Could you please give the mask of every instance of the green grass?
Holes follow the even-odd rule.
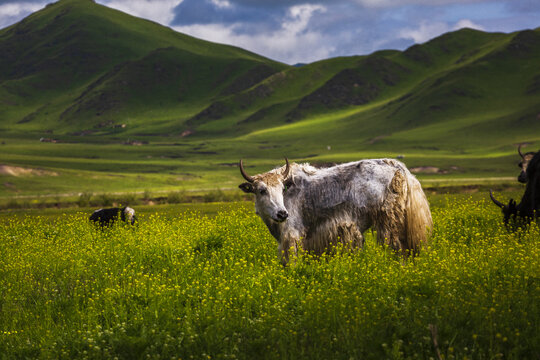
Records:
[[[376,244],[370,233],[364,251],[314,258],[304,254],[288,267],[282,267],[277,260],[275,242],[259,219],[245,207],[210,205],[197,214],[179,206],[148,208],[140,212],[140,224],[133,229],[119,226],[101,232],[88,224],[84,213],[49,213],[44,216],[0,216],[0,287],[0,347],[5,358],[207,358],[382,359],[423,359],[436,358],[430,327],[436,326],[439,352],[446,359],[534,358],[539,351],[539,256],[536,244],[540,232],[536,225],[525,231],[509,234],[502,225],[499,209],[484,200],[464,195],[431,197],[435,227],[430,246],[413,261],[405,262]],[[202,214],[211,211],[211,218]]]
[[[71,143],[41,143],[36,139],[15,139],[11,137],[2,139],[5,144],[0,146],[0,164],[39,170],[33,173],[18,175],[0,174],[0,198],[11,198],[22,196],[47,196],[84,193],[142,192],[146,191],[161,192],[223,189],[228,190],[236,189],[242,179],[236,166],[239,159],[243,158],[248,172],[253,174],[267,171],[283,164],[285,156],[295,162],[342,162],[370,158],[405,156],[403,160],[408,167],[429,166],[439,167],[442,174],[418,174],[421,181],[427,184],[457,180],[465,185],[492,182],[491,178],[501,178],[499,182],[508,182],[517,177],[519,156],[513,146],[497,148],[483,148],[460,151],[394,147],[390,150],[378,149],[355,149],[352,142],[334,140],[330,138],[316,142],[299,134],[298,140],[287,143],[273,142],[250,136],[232,140],[218,140],[210,142],[195,140],[176,142],[166,139],[151,139],[148,145],[130,146],[101,139],[100,143],[87,143],[79,141]]]

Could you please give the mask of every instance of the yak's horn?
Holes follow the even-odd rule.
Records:
[[[492,193],[491,188],[490,191],[490,197],[493,202],[498,206],[501,208],[503,208],[506,206],[503,204],[499,201],[495,199]]]
[[[248,175],[245,171],[243,167],[243,163],[241,158],[239,164],[240,171],[242,175],[248,182],[252,183],[254,182],[254,178]]]
[[[520,158],[524,158],[524,156],[521,151],[521,148],[522,144],[519,144],[518,149],[518,154],[522,157]]]
[[[290,170],[290,165],[287,158],[285,156],[286,166],[282,174],[283,178],[288,178]]]

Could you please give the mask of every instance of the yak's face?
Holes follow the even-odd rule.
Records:
[[[511,218],[517,216],[517,205],[515,200],[511,199],[509,202],[509,204],[503,207],[502,210],[504,216],[503,221],[504,219],[504,224],[508,225]]]
[[[130,223],[132,226],[135,222],[136,218],[135,214],[135,210],[129,207],[127,207],[122,211],[124,212],[125,220],[125,221]]]
[[[240,185],[240,188],[247,193],[253,193],[255,196],[255,204],[256,212],[264,221],[270,220],[278,223],[283,222],[287,219],[289,214],[284,204],[284,194],[286,187],[284,184],[283,180],[275,183],[267,183],[263,181],[256,181],[253,183],[244,183]]]
[[[521,170],[521,171],[518,177],[518,181],[522,183],[527,183],[527,169],[529,164],[533,157],[534,157],[535,153],[531,152],[530,152],[523,155],[522,160],[518,165],[518,166]]]
[[[287,160],[286,169],[282,172],[274,171],[258,175],[252,177],[247,175],[243,169],[241,161],[240,164],[241,173],[248,182],[243,183],[238,187],[247,193],[253,193],[255,196],[255,204],[256,212],[266,223],[270,222],[281,223],[287,220],[289,214],[284,204],[284,193],[293,185],[292,180],[289,176],[289,165]]]
[[[527,169],[530,162],[532,160],[536,153],[534,152],[528,152],[524,154],[521,152],[521,148],[522,144],[521,143],[518,147],[518,154],[520,155],[521,159],[520,164],[519,162],[518,166],[521,170],[520,174],[518,176],[518,181],[522,183],[527,183],[528,179],[527,173]]]

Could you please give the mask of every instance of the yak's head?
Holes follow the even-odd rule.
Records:
[[[504,216],[504,224],[508,224],[511,217],[514,216],[514,217],[518,215],[518,211],[516,201],[512,199],[510,200],[508,205],[505,205],[496,199],[493,195],[491,189],[490,192],[490,197],[493,202],[499,207],[501,208]]]
[[[277,169],[265,173],[252,176],[247,174],[243,167],[242,159],[239,163],[240,172],[246,181],[238,187],[247,193],[253,193],[255,196],[255,201],[256,213],[266,222],[271,221],[277,223],[281,223],[287,220],[289,214],[284,204],[284,193],[294,185],[291,173],[291,166],[285,157],[286,164],[283,170]]]
[[[121,211],[122,211],[121,215],[121,219],[126,222],[130,223],[131,225],[135,225],[134,224],[137,219],[135,215],[135,210],[132,208],[128,207],[124,207]]]
[[[524,154],[521,151],[521,143],[518,147],[518,153],[521,157],[521,161],[519,162],[518,166],[521,170],[520,174],[518,176],[518,181],[522,183],[527,183],[528,178],[527,175],[527,169],[530,162],[534,156],[536,152],[528,152]]]

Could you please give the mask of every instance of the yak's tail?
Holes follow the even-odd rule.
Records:
[[[405,205],[405,218],[406,234],[407,238],[405,243],[402,242],[403,250],[407,249],[413,253],[417,253],[423,245],[426,245],[431,234],[433,224],[429,204],[419,181],[408,171],[406,171],[407,191],[407,197]]]

